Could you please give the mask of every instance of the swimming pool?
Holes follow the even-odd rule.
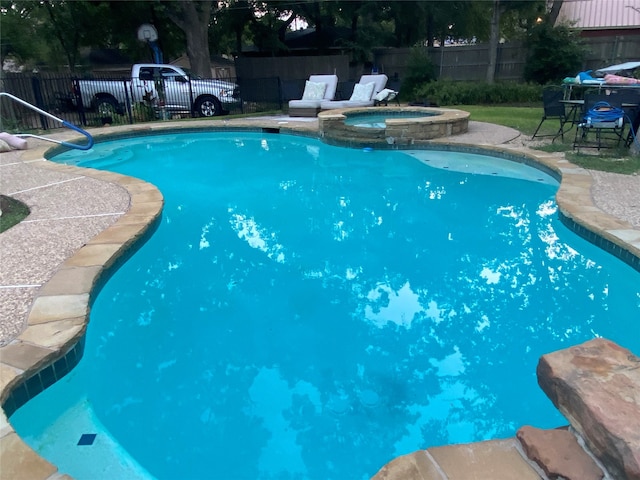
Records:
[[[125,470],[125,478],[210,478],[212,471],[222,478],[367,478],[392,457],[427,446],[511,435],[523,423],[544,427],[566,424],[537,387],[534,367],[540,354],[603,335],[633,350],[638,339],[628,338],[638,311],[638,273],[566,230],[556,217],[553,200],[556,182],[534,169],[485,157],[425,151],[404,152],[345,150],[300,137],[239,133],[143,137],[100,144],[92,154],[66,155],[69,162],[92,160],[91,167],[112,169],[153,182],[164,192],[166,203],[161,226],[145,246],[104,287],[93,306],[84,359],[72,373],[26,405],[11,418],[16,430],[46,457],[78,478],[99,478],[93,473],[76,473],[73,469],[96,468]],[[95,444],[76,446],[79,437],[97,432]],[[479,162],[485,175],[473,174]]]
[[[344,123],[346,125],[363,128],[375,128],[382,129],[386,128],[386,121],[389,119],[408,119],[417,118],[432,117],[442,114],[435,111],[417,112],[419,111],[390,111],[388,112],[377,112],[375,113],[359,112],[352,114],[347,114]]]

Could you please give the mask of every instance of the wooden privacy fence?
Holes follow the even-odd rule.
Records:
[[[255,57],[236,58],[236,70],[240,78],[257,78],[278,77],[284,81],[305,79],[314,74],[336,74],[341,81],[357,81],[362,74],[371,73],[372,69],[376,69],[381,73],[385,73],[391,78],[403,79],[407,75],[412,48],[380,48],[374,50],[374,58],[372,63],[367,65],[350,63],[348,55],[341,54],[320,56]],[[426,53],[436,69],[436,75],[440,78],[445,79],[471,81],[485,81],[488,62],[488,46],[484,44],[472,45],[425,48]],[[519,42],[499,45],[495,80],[512,81],[521,81],[527,53]]]
[[[459,81],[486,81],[489,53],[488,45],[484,44],[475,45],[462,45],[439,47],[425,47],[424,51],[434,66],[437,78]],[[495,77],[496,81],[522,81],[524,68],[526,61],[526,52],[520,43],[499,44]],[[397,76],[402,79],[407,76],[412,49],[408,48],[400,49],[378,49],[374,50],[375,64],[380,70],[391,76]]]
[[[306,79],[312,74],[337,74],[341,81],[357,81],[361,75],[375,69],[391,78],[403,79],[407,77],[412,48],[375,48],[373,52],[373,61],[369,64],[353,64],[347,55],[338,53],[334,55],[270,57],[259,58],[249,57],[236,59],[236,70],[239,77],[249,78],[280,77],[282,81]],[[443,47],[424,47],[424,52],[434,66],[438,78],[459,81],[473,81],[482,82],[486,80],[489,55],[489,46],[485,43],[466,45],[450,45]],[[617,63],[638,60],[640,56],[640,40],[638,35],[617,35],[582,39],[588,51],[582,70],[596,69]],[[501,43],[498,47],[495,81],[524,81],[523,74],[527,59],[527,50],[523,42]],[[566,72],[566,76],[575,75],[579,72]]]
[[[488,44],[474,44],[424,48],[425,52],[436,69],[437,78],[461,81],[485,81],[487,72],[489,53]],[[636,35],[616,35],[581,39],[587,51],[582,70],[595,70],[611,65],[640,59],[640,38]],[[522,81],[527,58],[527,49],[522,42],[501,43],[498,48],[495,81]],[[390,76],[397,74],[401,79],[406,77],[409,63],[411,49],[407,48],[392,49],[374,49],[374,63],[380,70]],[[578,72],[566,72],[566,76],[575,76]]]

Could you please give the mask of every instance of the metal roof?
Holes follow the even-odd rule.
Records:
[[[565,21],[575,23],[574,27],[578,29],[589,30],[600,30],[619,29],[640,28],[640,0],[564,0],[558,18],[558,22]]]

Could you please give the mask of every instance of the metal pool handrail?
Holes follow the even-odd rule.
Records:
[[[89,150],[94,144],[94,139],[89,133],[82,129],[39,108],[11,94],[4,92],[0,92],[0,97],[5,96],[36,112],[60,123],[64,126],[73,130],[87,137],[87,143],[83,145],[57,140],[33,134],[13,134],[18,137],[28,137],[35,138],[59,144],[68,147],[81,150]]]

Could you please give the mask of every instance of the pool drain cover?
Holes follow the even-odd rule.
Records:
[[[93,444],[97,435],[98,434],[82,434],[77,444],[78,446],[82,446],[91,445]]]

